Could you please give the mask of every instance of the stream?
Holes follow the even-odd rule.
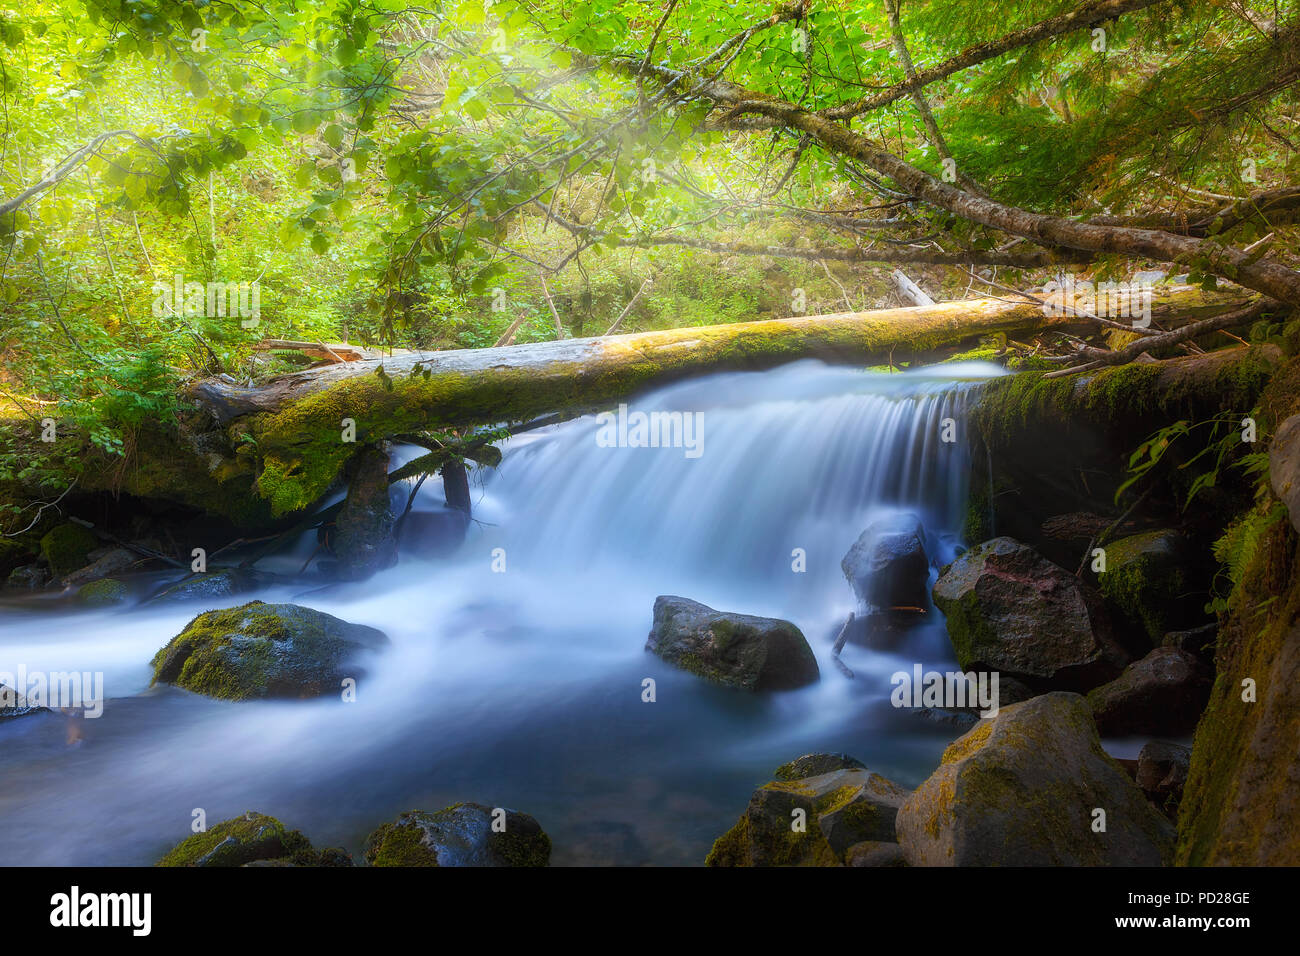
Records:
[[[629,403],[631,410],[699,413],[699,457],[678,448],[601,447],[598,419],[589,416],[511,438],[499,469],[473,473],[474,523],[454,555],[428,560],[409,558],[366,582],[328,585],[306,580],[226,601],[295,601],[385,631],[393,645],[371,659],[354,704],[336,699],[225,702],[166,687],[150,689],[150,658],[206,606],[193,604],[95,611],[0,606],[0,669],[103,671],[107,701],[98,720],[49,714],[0,722],[7,785],[0,790],[0,840],[7,865],[149,865],[190,833],[192,812],[201,807],[210,825],[249,809],[272,814],[319,846],[344,846],[359,862],[367,833],[409,809],[435,810],[461,800],[511,807],[534,815],[553,840],[552,865],[698,865],[777,766],[807,752],[844,751],[906,788],[920,784],[963,728],[889,705],[893,672],[954,664],[941,617],[933,610],[891,651],[845,646],[849,680],[832,663],[831,644],[855,602],[839,561],[877,511],[900,508],[918,513],[927,529],[932,578],[957,552],[966,499],[965,413],[981,381],[1002,373],[995,365],[965,363],[887,375],[802,360],[770,372],[717,374],[662,388]],[[822,680],[802,690],[758,695],[712,686],[644,651],[654,598],[675,593],[723,610],[790,619],[802,629],[817,655]],[[297,571],[314,545],[314,536],[264,564],[270,570]],[[415,502],[420,511],[440,508],[443,488],[430,478]],[[656,681],[656,701],[642,702],[643,679]],[[941,441],[942,422],[952,418],[958,441]],[[806,554],[806,571],[794,571],[796,548]]]

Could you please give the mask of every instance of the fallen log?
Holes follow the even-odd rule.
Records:
[[[977,299],[920,307],[763,321],[536,343],[489,349],[416,352],[389,358],[344,363],[283,375],[250,389],[213,379],[195,385],[191,396],[224,426],[232,442],[250,443],[258,489],[278,516],[310,506],[334,483],[344,463],[364,445],[422,429],[519,422],[559,410],[590,410],[632,395],[643,388],[710,371],[769,368],[809,356],[842,363],[878,364],[888,358],[895,364],[988,334],[1089,326],[1087,318],[1051,313],[1038,303]],[[1215,293],[1184,287],[1161,292],[1152,303],[1156,322],[1196,318],[1243,303],[1244,293]]]

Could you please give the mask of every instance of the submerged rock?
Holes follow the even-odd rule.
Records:
[[[106,578],[128,569],[139,560],[138,556],[125,548],[109,548],[97,557],[92,553],[93,562],[63,577],[62,583],[66,585],[81,586]]]
[[[897,819],[898,838],[910,865],[954,866],[1005,865],[1036,866],[1083,865],[1157,866],[1168,861],[1173,845],[1173,827],[1155,810],[1122,768],[1103,751],[1087,703],[1077,694],[1054,692],[1005,708],[947,747],[940,767],[904,802]],[[1095,831],[1098,809],[1105,812],[1105,832]]]
[[[238,817],[218,823],[207,831],[193,835],[169,851],[156,865],[162,867],[311,866],[352,866],[352,859],[344,850],[333,848],[317,851],[300,831],[286,829],[277,818],[250,811]]]
[[[446,508],[430,511],[412,511],[406,514],[396,529],[399,552],[416,557],[427,558],[445,557],[455,552],[464,541],[470,521],[469,515],[460,509]]]
[[[48,570],[36,564],[30,564],[14,568],[6,578],[5,589],[11,591],[36,591],[44,588],[50,579]]]
[[[1173,647],[1161,646],[1127,667],[1118,678],[1089,692],[1087,698],[1100,732],[1109,736],[1132,734],[1177,735],[1193,732],[1208,701],[1213,679],[1205,667],[1192,653]]]
[[[658,596],[655,601],[653,624],[645,647],[669,663],[717,683],[757,691],[792,689],[816,682],[820,675],[815,656],[801,631],[788,621],[717,611],[700,603],[676,596]]]
[[[163,603],[222,599],[252,592],[267,586],[273,579],[269,574],[251,569],[228,568],[193,574],[167,587],[148,599],[148,603]]]
[[[271,697],[312,697],[340,691],[342,679],[362,674],[353,662],[364,651],[388,644],[385,634],[373,628],[351,623],[313,609],[291,604],[270,605],[256,600],[241,607],[202,613],[153,658],[154,683],[167,683],[210,696],[238,700]]]
[[[1166,632],[1199,624],[1206,618],[1201,609],[1205,601],[1191,597],[1204,591],[1204,586],[1194,583],[1196,562],[1186,539],[1173,530],[1157,530],[1134,535],[1107,543],[1104,548],[1106,562],[1105,571],[1095,576],[1103,597],[1117,613],[1117,618],[1136,631],[1145,633],[1149,646],[1159,643]]]
[[[929,560],[925,548],[925,531],[917,515],[909,513],[897,513],[873,520],[842,559],[841,568],[862,605],[875,608],[906,607],[926,607]]]
[[[127,586],[122,582],[113,578],[100,578],[84,585],[78,590],[75,596],[75,601],[83,606],[94,607],[111,606],[127,602],[129,598]]]
[[[395,822],[382,825],[368,837],[364,853],[366,861],[373,866],[504,867],[544,867],[550,863],[551,841],[536,819],[525,813],[473,803],[459,803],[435,812],[413,811],[401,814]]]
[[[1002,536],[975,547],[942,570],[932,592],[936,604],[945,615],[948,633],[962,670],[997,670],[1035,689],[1086,689],[1118,675],[1129,656],[1111,639],[1108,618],[1097,594],[1072,574],[1042,557],[1032,548]]]
[[[705,865],[719,867],[779,866],[842,866],[851,847],[866,842],[884,843],[895,842],[895,818],[908,793],[889,780],[866,769],[844,769],[800,779],[772,781],[755,791],[743,816],[726,834],[716,839]]]
[[[48,712],[48,708],[29,704],[26,698],[10,687],[0,683],[0,720],[17,718],[41,712]]]
[[[1191,750],[1185,746],[1163,741],[1152,741],[1144,745],[1138,757],[1135,778],[1138,785],[1152,802],[1172,820],[1176,820],[1177,812],[1190,768]]]

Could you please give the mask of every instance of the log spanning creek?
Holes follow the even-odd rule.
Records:
[[[0,840],[9,863],[149,865],[186,836],[198,808],[211,823],[256,809],[308,834],[316,846],[343,846],[359,860],[367,833],[404,811],[469,801],[518,809],[536,817],[553,840],[552,864],[699,864],[777,766],[808,752],[846,752],[901,786],[915,787],[935,769],[945,746],[970,726],[891,705],[891,674],[957,670],[941,617],[930,604],[887,650],[849,642],[833,660],[834,641],[856,600],[840,561],[869,522],[888,512],[911,512],[924,526],[932,576],[958,553],[970,460],[962,429],[980,383],[1002,372],[992,365],[959,364],[889,375],[803,361],[762,373],[721,373],[658,389],[603,417],[588,416],[510,439],[499,468],[474,473],[474,522],[452,554],[410,555],[368,581],[340,585],[305,579],[216,603],[221,608],[254,600],[299,603],[384,632],[392,643],[369,658],[351,704],[332,695],[306,700],[223,701],[152,683],[151,657],[211,602],[70,613],[15,604],[0,613],[0,672],[101,674],[105,700],[96,720],[54,714],[0,722],[0,743],[13,779],[0,793]],[[675,594],[720,610],[785,619],[805,633],[817,659],[820,679],[798,690],[749,692],[714,685],[645,651],[655,599]],[[315,545],[314,535],[265,563],[272,570],[295,573]],[[431,478],[416,497],[417,512],[441,509],[444,490]],[[640,413],[682,443],[636,441]]]

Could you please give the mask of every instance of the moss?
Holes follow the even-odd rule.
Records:
[[[195,617],[179,635],[157,653],[151,663],[154,669],[153,683],[173,683],[189,690],[222,699],[241,700],[273,696],[283,693],[308,695],[322,692],[333,678],[328,666],[347,650],[347,641],[325,629],[327,616],[303,609],[254,601],[241,607],[206,612]],[[290,688],[277,685],[280,644],[290,640],[299,661],[320,663],[321,673],[317,675],[298,675],[298,682]]]
[[[1268,523],[1247,555],[1221,621],[1216,662],[1217,675],[1209,703],[1196,730],[1189,774],[1179,812],[1176,862],[1180,865],[1300,865],[1300,833],[1293,824],[1299,810],[1294,782],[1295,746],[1300,737],[1300,705],[1296,705],[1300,674],[1300,636],[1294,623],[1300,615],[1300,545],[1289,521]],[[1259,699],[1252,704],[1242,700],[1244,678],[1255,680]],[[1267,500],[1260,509],[1272,510]]]
[[[156,865],[163,867],[233,867],[259,860],[278,859],[288,857],[300,865],[317,865],[319,858],[306,838],[299,831],[288,831],[276,818],[250,811],[235,818],[221,822],[204,832],[193,835],[169,851]]]
[[[1171,535],[1168,530],[1156,530],[1109,542],[1105,546],[1106,570],[1097,576],[1097,583],[1103,597],[1126,618],[1143,629],[1153,644],[1159,644],[1164,634],[1190,621],[1185,602],[1193,589],[1184,562],[1175,554],[1160,550],[1161,539]]]
[[[53,575],[58,578],[84,567],[88,562],[87,554],[98,547],[98,541],[90,530],[80,525],[69,522],[57,526],[43,536],[40,543],[42,555],[50,566]]]
[[[399,823],[383,824],[369,836],[364,852],[365,860],[372,866],[421,867],[438,867],[437,854],[424,841],[424,830],[416,823]]]
[[[87,584],[81,587],[76,594],[76,601],[80,604],[93,607],[108,606],[124,603],[128,597],[128,589],[124,583],[112,578],[104,578]]]
[[[507,827],[506,832],[501,833],[493,832],[489,838],[489,845],[492,852],[509,867],[546,867],[549,863],[552,846],[549,836],[540,830],[533,832],[520,832],[519,828]]]

